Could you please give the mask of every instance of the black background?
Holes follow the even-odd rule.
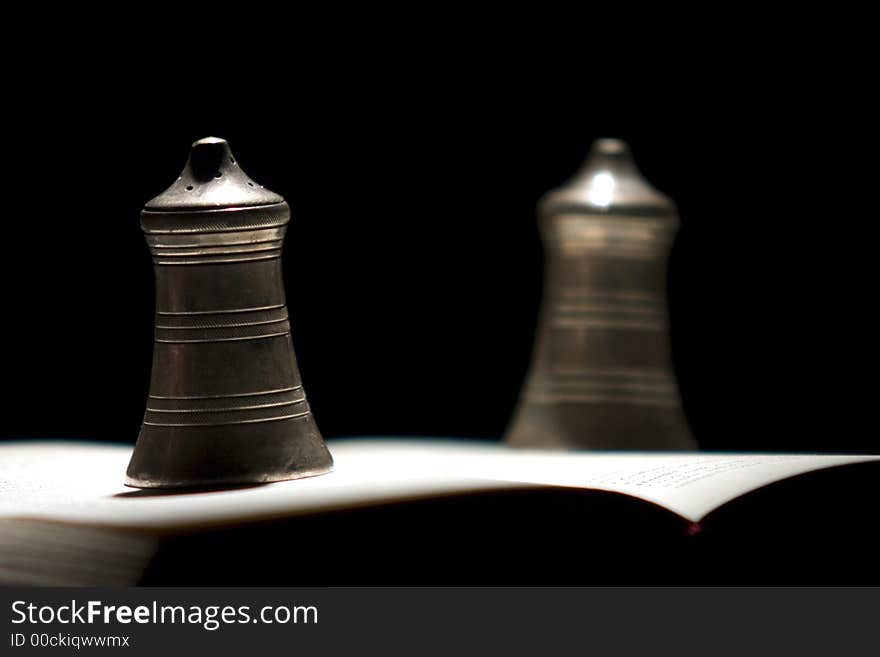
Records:
[[[45,437],[134,442],[145,405],[152,345],[153,272],[137,216],[143,204],[175,180],[193,140],[209,135],[224,136],[249,175],[286,198],[294,211],[283,256],[295,347],[310,403],[325,435],[424,435],[499,438],[506,427],[528,364],[541,288],[542,255],[533,210],[540,195],[574,173],[594,137],[613,136],[627,139],[646,178],[677,201],[683,225],[670,260],[670,301],[674,357],[687,415],[701,446],[708,449],[879,451],[858,370],[869,372],[866,344],[855,331],[870,320],[870,262],[857,253],[877,208],[871,187],[855,182],[857,172],[873,173],[868,142],[874,133],[865,82],[851,69],[827,68],[799,55],[772,61],[704,61],[692,51],[688,65],[657,63],[650,49],[631,52],[636,63],[576,48],[547,62],[533,61],[533,45],[518,53],[488,49],[483,55],[458,58],[397,49],[380,56],[368,48],[349,51],[336,63],[323,51],[306,60],[257,53],[235,71],[206,51],[199,60],[132,71],[104,50],[101,67],[60,52],[50,67],[10,71],[6,132],[3,274],[3,439]]]

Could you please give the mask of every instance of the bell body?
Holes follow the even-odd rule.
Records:
[[[543,448],[600,449],[692,449],[696,447],[683,415],[671,361],[666,298],[667,257],[679,222],[673,203],[647,184],[633,165],[627,145],[618,140],[597,140],[582,170],[562,188],[546,195],[539,206],[540,226],[546,256],[544,295],[531,368],[506,441],[513,446]]]
[[[141,487],[208,487],[276,481],[325,473],[333,464],[306,400],[292,345],[281,265],[281,249],[290,211],[285,200],[255,184],[240,171],[224,140],[207,139],[196,143],[185,172],[167,192],[147,205],[140,220],[153,258],[156,283],[155,336],[149,397],[140,435],[127,472],[126,485]]]

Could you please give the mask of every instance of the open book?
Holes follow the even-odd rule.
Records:
[[[713,512],[769,484],[836,466],[880,462],[880,456],[847,455],[546,452],[508,449],[504,445],[462,441],[352,439],[328,441],[336,463],[333,473],[311,478],[224,490],[182,492],[128,489],[122,483],[131,447],[74,442],[25,442],[0,445],[0,583],[138,583],[165,544],[164,559],[171,562],[184,537],[212,537],[199,545],[223,549],[223,536],[234,535],[237,542],[295,540],[300,546],[310,541],[310,536],[338,531],[348,522],[356,524],[362,541],[376,541],[369,526],[399,527],[403,534],[414,517],[429,527],[450,525],[449,514],[467,517],[467,508],[483,505],[466,529],[474,537],[486,523],[505,515],[516,525],[522,509],[534,511],[541,492],[551,492],[536,515],[580,514],[561,522],[589,523],[591,503],[578,502],[571,511],[566,496],[598,492],[603,514],[612,498],[631,515],[668,516],[670,523],[692,532]],[[391,518],[375,513],[365,519],[355,512],[382,508],[407,509]],[[297,520],[324,518],[323,529]],[[456,498],[455,508],[429,503]],[[281,521],[286,532],[265,532],[265,527],[278,528]]]

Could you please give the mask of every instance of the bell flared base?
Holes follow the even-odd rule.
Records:
[[[655,407],[620,404],[544,404],[527,402],[518,412],[505,438],[505,442],[512,447],[532,449],[565,450],[658,451],[694,451],[699,447],[689,430],[679,407]]]
[[[310,413],[307,417],[271,422],[211,427],[158,427],[144,424],[127,470],[125,484],[130,487],[167,489],[232,487],[288,480],[325,474],[332,470],[333,460]]]

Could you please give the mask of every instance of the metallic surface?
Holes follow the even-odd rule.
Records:
[[[143,424],[127,473],[126,485],[145,488],[208,487],[275,481],[327,473],[333,462],[311,413],[300,378],[292,345],[281,266],[281,249],[291,210],[282,198],[252,181],[239,167],[224,139],[208,138],[194,143],[185,170],[170,188],[146,205],[140,219],[153,258],[156,281],[156,323],[150,392]]]
[[[673,202],[648,185],[635,167],[627,145],[618,139],[596,140],[582,169],[563,187],[547,194],[538,206],[546,259],[544,298],[531,369],[506,440],[511,446],[583,449],[690,449],[697,447],[684,420],[671,361],[666,304],[667,257],[679,223]]]

